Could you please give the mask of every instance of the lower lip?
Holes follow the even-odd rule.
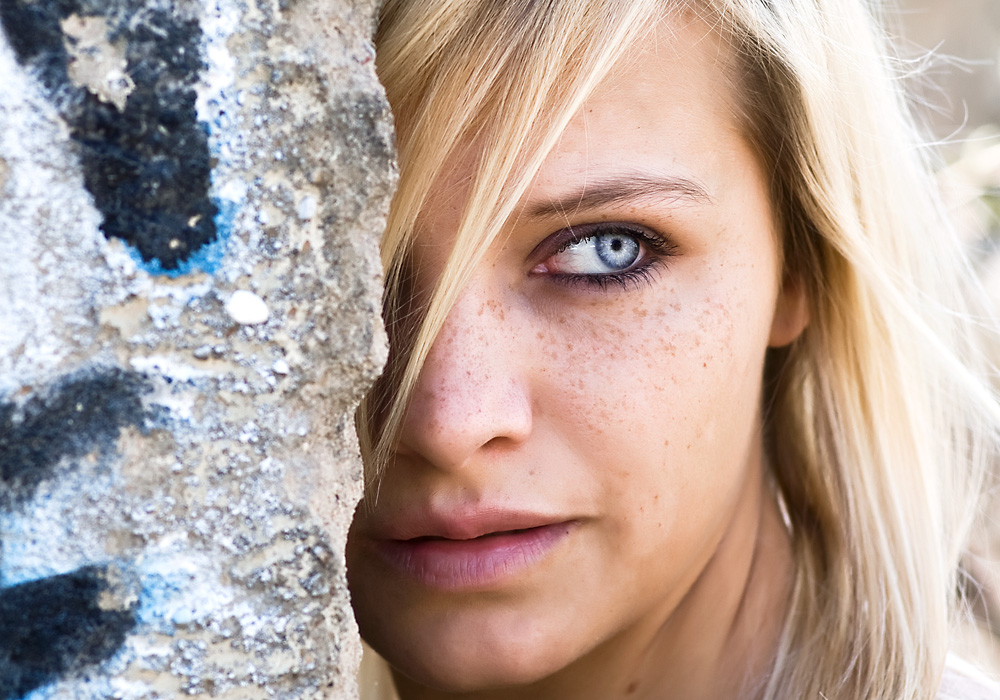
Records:
[[[473,539],[461,540],[428,537],[409,540],[384,540],[374,543],[382,558],[394,568],[429,587],[450,590],[484,589],[501,584],[524,573],[545,558],[572,531],[572,523],[559,523],[529,529],[493,534]]]

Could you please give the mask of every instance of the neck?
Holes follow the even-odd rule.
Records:
[[[761,467],[751,477],[760,487],[748,489],[708,561],[681,600],[666,601],[663,610],[637,622],[558,673],[529,686],[458,694],[446,693],[420,686],[397,674],[393,675],[402,700],[522,700],[529,697],[544,700],[753,700],[761,697],[773,663],[790,596],[793,567],[790,539]]]

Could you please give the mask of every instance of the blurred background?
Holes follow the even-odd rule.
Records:
[[[911,86],[920,105],[918,111],[928,128],[928,136],[938,142],[942,161],[940,180],[962,233],[974,250],[984,283],[1000,309],[1000,65],[1000,0],[895,0],[896,9],[890,17],[891,30],[898,35],[901,56],[911,60],[915,74]],[[1000,678],[1000,485],[1000,474],[985,507],[981,526],[974,537],[973,553],[965,565],[977,582],[968,586],[975,621],[963,624],[958,632],[958,651],[969,659],[991,668]]]
[[[896,0],[896,10],[892,11],[895,31],[901,33],[903,51],[917,59],[930,50],[938,56],[927,67],[925,75],[937,88],[926,85],[923,96],[934,110],[929,116],[938,136],[968,137],[974,130],[985,125],[1000,124],[1000,77],[997,66],[997,55],[1000,50],[1000,0]]]

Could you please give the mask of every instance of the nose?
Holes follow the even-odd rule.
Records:
[[[480,456],[514,447],[526,441],[532,430],[532,409],[527,375],[524,371],[528,336],[515,317],[519,315],[483,280],[473,280],[461,294],[452,308],[424,363],[401,429],[399,455],[415,454],[439,470],[454,470],[462,468]]]

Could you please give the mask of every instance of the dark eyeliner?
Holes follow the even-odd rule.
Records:
[[[634,267],[617,272],[598,274],[553,273],[547,276],[558,284],[569,286],[584,286],[607,292],[611,286],[626,291],[651,283],[670,257],[676,256],[677,246],[673,242],[643,226],[620,222],[602,222],[564,228],[549,237],[539,245],[533,255],[546,259],[581,241],[601,235],[626,235],[638,240],[646,250],[646,256]]]
[[[557,283],[569,286],[584,286],[597,289],[603,292],[609,291],[609,287],[617,287],[624,291],[628,291],[640,288],[643,284],[651,284],[665,264],[664,258],[652,257],[635,268],[616,273],[609,273],[598,275],[572,274],[561,274],[552,276]]]

